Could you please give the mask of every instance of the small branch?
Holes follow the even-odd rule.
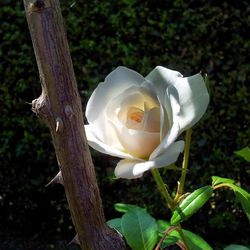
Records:
[[[213,190],[215,190],[219,188],[224,188],[222,187],[226,188],[224,187],[229,188],[233,188],[231,186],[226,183],[223,183],[213,186]]]
[[[185,245],[182,241],[179,240],[176,244],[180,247],[181,250],[187,250],[187,249]]]
[[[173,226],[171,227],[167,230],[166,230],[164,234],[157,245],[154,250],[159,250],[161,245],[167,236],[173,231],[179,227],[177,226]]]

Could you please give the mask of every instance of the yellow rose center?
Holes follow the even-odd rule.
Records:
[[[127,121],[129,120],[133,122],[140,123],[141,123],[143,119],[144,113],[141,109],[137,108],[133,108],[135,107],[131,108],[130,109],[127,114]]]

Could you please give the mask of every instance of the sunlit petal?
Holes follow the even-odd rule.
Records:
[[[124,158],[132,159],[136,159],[137,158],[129,154],[128,153],[118,149],[118,147],[116,147],[113,145],[108,145],[102,142],[97,136],[95,132],[91,126],[87,125],[85,125],[85,129],[86,135],[88,142],[89,145],[96,150],[105,154],[106,154],[117,157]]]
[[[209,102],[209,96],[204,80],[200,74],[196,74],[196,75],[189,77],[177,79],[179,80],[174,83],[174,86],[177,90],[179,94],[179,102],[181,107],[180,118],[180,126],[181,132],[193,126],[202,117],[206,110]]]
[[[179,155],[183,150],[184,146],[184,142],[182,141],[177,141],[170,146],[166,152],[153,160],[149,161],[130,160],[130,159],[121,160],[117,165],[115,169],[115,174],[117,178],[133,179],[137,178],[142,177],[143,173],[153,168],[160,168],[171,164],[175,162],[177,159]]]

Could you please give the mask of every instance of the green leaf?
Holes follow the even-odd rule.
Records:
[[[162,233],[167,230],[171,227],[171,224],[168,222],[164,220],[159,220],[157,221],[158,227],[158,229],[160,233]]]
[[[233,190],[237,199],[241,204],[243,210],[246,214],[250,222],[250,194],[246,191],[238,186],[237,186],[233,184],[229,184],[229,185]]]
[[[248,147],[246,147],[238,151],[234,152],[235,154],[243,158],[247,161],[250,162],[250,148]]]
[[[133,250],[151,250],[156,245],[158,237],[158,226],[155,220],[152,216],[148,214],[146,210],[144,209],[138,208],[140,209],[135,209],[124,214],[121,221],[122,231],[126,240],[128,244],[132,249]]]
[[[213,179],[213,185],[220,184],[222,184],[221,187],[225,186],[226,187],[230,187],[234,192],[237,199],[240,203],[244,212],[245,212],[250,222],[250,194],[246,191],[240,187],[236,185],[232,182],[234,180],[228,179],[217,177],[215,177],[220,179],[219,180],[218,182],[217,179],[214,179],[214,177],[212,177]],[[226,180],[226,182],[221,182],[224,180]],[[224,184],[226,185],[223,185]]]
[[[240,245],[232,244],[224,248],[224,250],[250,250],[250,248],[247,247],[242,245]]]
[[[114,206],[115,210],[117,210],[119,212],[125,213],[131,211],[137,210],[138,209],[145,210],[145,209],[135,205],[130,204],[116,203]]]
[[[123,235],[121,224],[121,218],[114,218],[116,219],[112,219],[108,221],[107,222],[108,226],[115,229],[120,233]]]
[[[183,232],[186,238],[187,242],[188,245],[190,249],[195,250],[212,250],[212,247],[203,239],[198,235],[191,232],[187,230],[183,230]]]
[[[196,190],[186,197],[176,209],[173,213],[170,223],[173,225],[175,225],[181,222],[182,221],[187,219],[199,210],[207,201],[211,196],[214,189],[210,186],[206,186]]]
[[[158,230],[161,235],[162,232],[162,236],[163,235],[165,231],[169,229],[171,226],[172,225],[168,222],[164,220],[158,220],[157,222],[158,226]]]
[[[214,186],[221,183],[235,183],[235,180],[229,179],[228,178],[224,178],[217,176],[212,176],[212,185]]]
[[[189,248],[193,250],[212,250],[212,247],[203,239],[198,235],[190,231],[184,229],[182,230],[186,238]],[[162,249],[175,244],[181,239],[179,232],[178,232],[175,230],[173,230],[164,240],[161,246]],[[170,223],[162,220],[159,220],[158,222],[159,232],[160,230],[159,236],[162,237],[164,233],[163,232],[169,229],[171,225]]]
[[[242,194],[242,192],[235,191],[235,195],[239,202],[241,203],[242,209],[245,213],[247,215],[249,222],[250,220],[250,201],[249,194],[247,195]]]

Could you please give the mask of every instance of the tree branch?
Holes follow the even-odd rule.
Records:
[[[66,195],[73,221],[82,249],[96,249],[100,250],[125,249],[124,244],[120,236],[106,225],[100,196],[95,175],[94,168],[85,135],[83,117],[80,98],[78,91],[67,41],[63,25],[63,19],[61,14],[60,5],[58,0],[24,0],[26,14],[38,66],[42,89],[42,93],[40,97],[32,102],[32,109],[40,119],[44,121],[48,127],[51,133],[58,162],[61,172]]]

